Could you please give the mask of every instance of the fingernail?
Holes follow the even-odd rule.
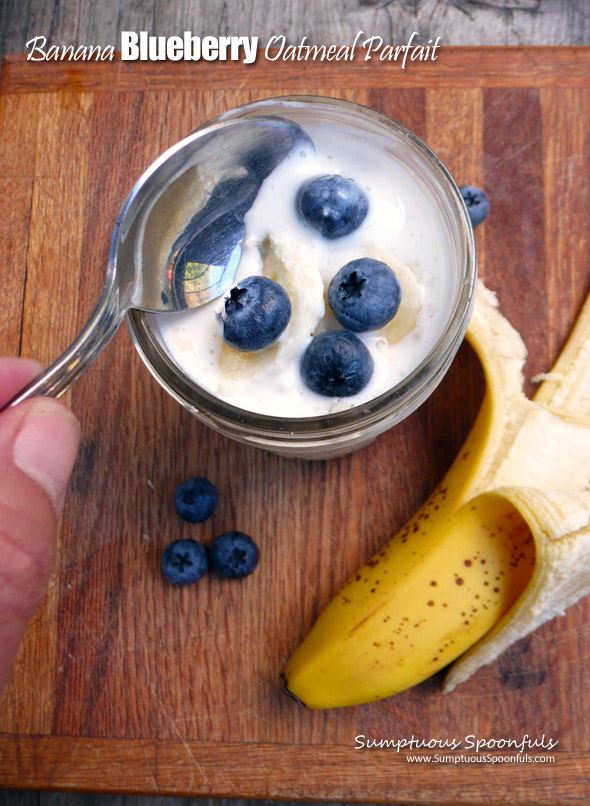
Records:
[[[52,399],[37,397],[26,403],[28,411],[13,443],[13,462],[21,470],[37,482],[49,496],[58,516],[61,512],[69,479],[76,455],[79,442],[79,427],[73,414],[63,405]]]

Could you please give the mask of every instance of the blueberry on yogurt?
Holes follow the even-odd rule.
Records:
[[[274,343],[287,326],[291,315],[291,304],[288,294],[281,285],[264,276],[251,276],[242,280],[226,294],[216,315],[220,322],[225,342],[238,351],[251,352],[262,350]]]
[[[369,202],[363,191],[351,180],[339,175],[324,175],[310,180],[300,188],[297,198],[298,207],[304,219],[326,238],[332,240],[346,235],[357,229],[363,222],[368,212]]]
[[[340,330],[322,331],[313,337],[303,356],[301,364],[301,373],[304,383],[313,391],[324,396],[339,397],[347,397],[357,394],[368,384],[374,369],[373,359],[366,345],[352,332]]]
[[[363,332],[380,328],[392,320],[398,311],[401,300],[401,287],[397,276],[389,266],[381,261],[368,258],[361,258],[349,262],[339,270],[330,283],[328,291],[328,302],[337,320],[345,327],[355,332]]]

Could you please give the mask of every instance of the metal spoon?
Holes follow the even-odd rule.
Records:
[[[134,308],[156,313],[177,311],[202,305],[221,295],[231,287],[241,253],[245,214],[253,203],[262,182],[298,142],[310,144],[309,138],[299,126],[290,120],[271,116],[235,120],[211,125],[197,131],[168,150],[146,171],[133,188],[119,213],[112,238],[105,284],[97,306],[83,329],[67,350],[43,372],[3,407],[13,406],[37,393],[58,397],[86,370],[114,335],[128,310]]]

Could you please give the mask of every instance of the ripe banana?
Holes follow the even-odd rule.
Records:
[[[334,597],[288,663],[284,673],[286,690],[311,708],[326,708],[365,703],[395,694],[418,683],[459,657],[445,679],[444,689],[450,690],[513,643],[590,591],[590,491],[590,296],[566,347],[532,401],[524,395],[522,370],[527,353],[521,338],[499,311],[495,295],[480,282],[467,336],[484,366],[487,394],[469,437],[441,484],[414,517]]]

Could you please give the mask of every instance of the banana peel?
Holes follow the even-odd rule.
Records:
[[[495,488],[494,492],[512,503],[528,524],[534,538],[536,554],[533,573],[526,588],[515,604],[485,636],[452,665],[443,683],[443,690],[449,692],[483,666],[495,660],[513,643],[556,616],[590,592],[590,570],[588,566],[590,549],[590,426],[590,297],[586,301],[575,327],[561,355],[530,402],[522,391],[525,354],[520,353],[518,369],[509,349],[500,350],[497,358],[489,356],[493,346],[487,341],[490,333],[501,334],[500,343],[507,346],[511,340],[516,342],[516,332],[499,312],[496,298],[480,281],[474,315],[466,334],[483,363],[497,415],[504,420],[500,443],[489,460],[489,468],[477,483],[480,490]],[[512,391],[504,405],[501,391],[491,383],[490,361],[506,362],[505,388]]]
[[[590,300],[585,305],[572,334],[552,372],[548,374],[532,401],[523,392],[526,348],[518,333],[499,312],[497,298],[480,281],[467,337],[480,358],[486,375],[486,394],[472,431],[446,476],[414,518],[355,575],[333,599],[285,667],[286,690],[314,709],[370,702],[414,685],[455,660],[442,687],[449,692],[482,666],[496,659],[507,647],[590,592],[590,574],[583,559],[590,554],[590,374]],[[468,619],[463,587],[445,593],[444,610],[432,608],[425,595],[431,568],[450,572],[478,541],[511,573],[497,577],[499,593],[483,613],[472,601]],[[488,541],[485,530],[504,506],[518,514],[511,537],[519,553],[503,557],[501,544]],[[525,579],[522,566],[531,559],[519,523],[524,522],[534,543],[534,553]],[[487,590],[481,577],[471,577],[477,601]],[[400,616],[410,594],[416,599],[411,616]],[[394,635],[387,631],[397,618],[402,618]],[[397,647],[399,637],[405,642],[401,656]],[[413,634],[409,626],[422,627]]]
[[[590,592],[590,575],[587,565],[590,546],[590,493],[584,491],[570,494],[559,491],[542,491],[529,488],[506,487],[495,490],[495,494],[511,502],[521,514],[531,529],[535,543],[535,562],[532,576],[522,595],[501,620],[451,667],[444,680],[443,690],[448,693],[483,666],[497,659],[509,646],[557,615],[562,615],[568,607]]]

